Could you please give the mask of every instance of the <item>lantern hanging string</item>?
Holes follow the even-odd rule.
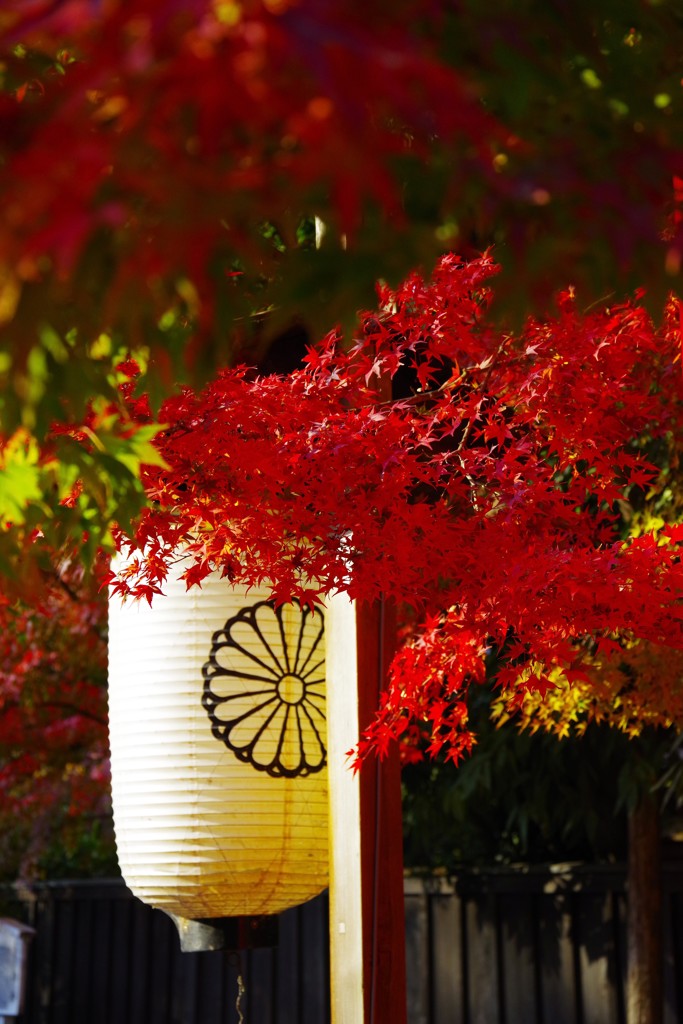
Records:
[[[227,960],[230,965],[236,969],[237,995],[235,1005],[237,1016],[238,1024],[244,1024],[244,1017],[242,1009],[242,1000],[246,991],[243,978],[243,955],[241,951],[233,950],[228,951]]]
[[[244,1017],[242,1011],[242,999],[245,992],[245,988],[241,971],[241,965],[239,966],[237,977],[237,996],[235,1005],[238,1019],[238,1024],[244,1024]]]

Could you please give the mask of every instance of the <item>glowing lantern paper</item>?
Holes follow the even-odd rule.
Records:
[[[110,736],[115,829],[120,866],[127,884],[140,899],[175,915],[195,919],[273,914],[313,897],[327,885],[328,867],[324,625],[322,613],[293,605],[274,608],[266,591],[235,589],[215,574],[188,592],[177,570],[151,608],[144,602],[110,600]]]

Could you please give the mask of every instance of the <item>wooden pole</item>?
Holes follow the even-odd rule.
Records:
[[[627,906],[627,1024],[663,1024],[663,944],[662,935],[660,821],[658,799],[651,794],[646,794],[629,814]]]
[[[328,663],[328,755],[329,759],[331,858],[330,915],[332,1024],[406,1024],[405,940],[400,767],[396,751],[384,761],[369,760],[357,774],[350,772],[346,755],[376,711],[395,643],[395,621],[384,602],[358,610],[344,595],[330,600],[326,616]]]

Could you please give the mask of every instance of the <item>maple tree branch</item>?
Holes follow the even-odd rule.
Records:
[[[75,604],[82,603],[82,599],[74,588],[64,579],[63,575],[54,568],[46,569],[42,569],[42,575],[46,583],[57,583],[58,585]]]
[[[484,376],[480,384],[480,388],[484,389],[487,385],[494,368],[496,367],[499,357],[506,346],[510,339],[510,335],[504,335],[491,359]],[[458,452],[462,451],[469,439],[474,421],[471,417],[469,418],[461,439],[456,450]]]
[[[427,391],[417,391],[413,394],[401,399],[389,398],[377,403],[377,408],[400,403],[401,405],[418,404],[422,401],[439,396],[447,391],[453,390],[467,379],[468,375],[481,368],[481,363],[475,363],[462,368],[459,376],[455,379],[451,378],[438,386]],[[482,388],[486,385],[495,366],[500,365],[499,358],[511,336],[505,336],[492,357],[481,382]],[[525,353],[518,356],[511,356],[505,365],[511,365],[522,362],[526,357]]]
[[[426,391],[417,391],[413,394],[401,399],[391,398],[376,403],[377,407],[400,404],[405,405],[414,403],[418,404],[422,401],[435,397],[447,391],[452,390],[465,380],[467,374],[476,368],[476,364],[472,366],[463,368],[457,379],[450,379],[437,387]]]
[[[43,701],[39,702],[38,707],[45,708],[58,708],[63,710],[72,711],[74,715],[85,718],[103,727],[107,726],[107,720],[93,712],[80,708],[70,702],[50,700],[51,701]]]
[[[36,703],[35,707],[43,709],[54,708],[70,711],[76,716],[82,717],[91,721],[102,727],[107,727],[107,719],[67,701],[49,700],[47,701],[40,701]],[[19,701],[5,701],[0,712],[0,718],[7,710],[21,710],[22,706]]]
[[[80,595],[77,590],[72,587],[59,571],[52,569],[50,570],[43,570],[43,575],[46,581],[51,581],[57,584],[61,589],[75,605],[80,606],[89,601],[89,599]],[[87,626],[88,632],[103,641],[105,638],[102,630],[93,622]]]
[[[615,292],[612,290],[599,298],[595,300],[585,307],[583,311],[584,315],[591,311],[594,308],[603,304],[615,295]]]
[[[496,366],[500,356],[511,338],[508,334],[503,336],[495,352],[491,358],[483,378],[480,384],[480,389],[485,389],[493,370]],[[476,483],[466,469],[462,457],[458,454],[459,460],[465,477],[470,487],[472,506],[475,512],[479,512],[479,506],[476,495]],[[472,431],[475,418],[471,417],[468,420],[459,443],[456,449],[456,453],[461,453],[468,441]]]

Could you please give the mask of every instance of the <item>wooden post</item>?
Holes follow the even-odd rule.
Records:
[[[331,598],[326,615],[326,640],[328,655],[328,744],[330,803],[330,915],[332,1024],[406,1024],[405,940],[400,772],[397,752],[382,762],[370,759],[356,775],[349,770],[347,754],[376,710],[395,642],[395,622],[388,608],[382,602],[359,610],[344,595]]]
[[[663,942],[662,935],[660,822],[659,805],[656,796],[645,794],[629,815],[627,906],[627,999],[626,1014],[628,1024],[663,1024]]]

